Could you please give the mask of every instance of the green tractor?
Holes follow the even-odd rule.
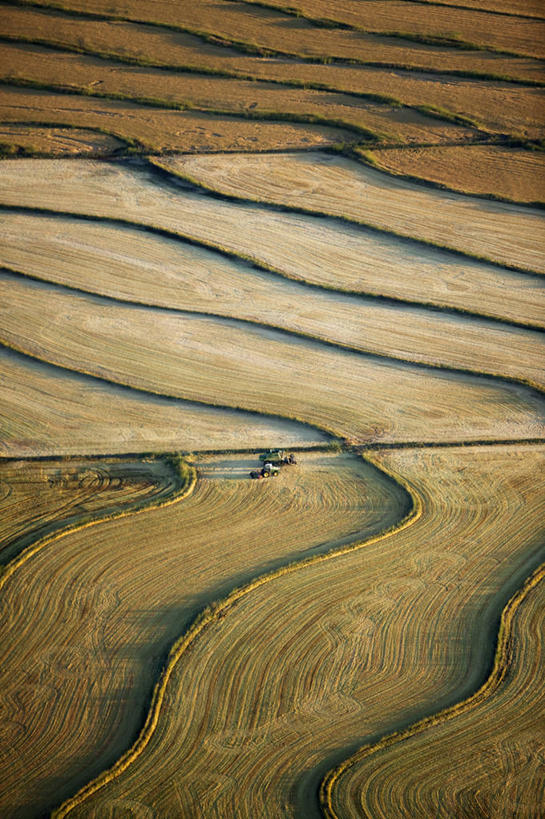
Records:
[[[255,479],[259,479],[273,477],[277,477],[279,473],[279,468],[271,463],[266,461],[263,466],[260,470],[255,470],[250,473],[250,477]]]
[[[293,453],[286,455],[283,449],[268,449],[267,451],[259,455],[259,460],[263,463],[268,463],[274,466],[280,467],[286,465],[293,465],[297,463]]]

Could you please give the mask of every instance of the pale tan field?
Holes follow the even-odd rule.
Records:
[[[1,71],[9,79],[25,78],[56,87],[63,86],[77,90],[93,89],[103,94],[120,94],[130,99],[148,99],[221,114],[268,115],[291,118],[314,116],[356,128],[357,138],[377,137],[383,142],[404,143],[445,143],[466,141],[475,134],[474,130],[412,111],[369,102],[355,97],[307,89],[295,89],[275,84],[193,74],[178,74],[150,68],[134,67],[71,53],[61,53],[23,44],[5,44]],[[99,78],[94,86],[89,85],[89,77]]]
[[[172,474],[161,460],[110,459],[106,460],[80,459],[31,461],[15,460],[0,461],[0,560],[4,565],[30,543],[52,532],[76,525],[95,516],[99,517],[117,513],[138,504],[158,502],[173,490]]]
[[[77,220],[8,212],[3,215],[3,245],[0,249],[0,264],[43,279],[116,299],[183,310],[196,311],[243,319],[304,334],[359,350],[406,360],[508,376],[545,385],[543,334],[489,322],[404,306],[387,305],[337,293],[320,291],[269,274],[203,249],[132,229],[82,222]],[[14,278],[0,272],[0,279],[8,289]],[[43,298],[47,301],[49,290],[43,289]]]
[[[541,58],[545,55],[543,48],[545,41],[545,21],[513,16],[507,17],[457,7],[437,6],[429,6],[404,0],[346,0],[340,4],[334,0],[295,0],[291,7],[312,18],[322,18],[343,23],[371,32],[397,32],[434,37],[444,37],[477,44],[482,48],[491,48],[531,55]],[[281,7],[285,5],[284,0],[267,0],[267,5]],[[246,4],[251,5],[253,0],[242,0]]]
[[[5,34],[15,38],[46,40],[61,46],[165,65],[204,70],[211,70],[289,83],[295,80],[302,84],[320,83],[334,90],[393,97],[408,105],[431,105],[477,120],[483,128],[493,132],[508,133],[526,138],[540,136],[542,132],[543,91],[538,88],[461,77],[348,65],[328,65],[285,59],[259,59],[225,47],[215,46],[183,32],[169,32],[150,26],[75,18],[24,8],[6,8],[2,18]],[[428,121],[431,137],[441,133],[438,122]],[[180,87],[188,75],[174,77],[173,88]],[[99,76],[107,67],[93,63]],[[388,116],[379,129],[388,128]],[[165,88],[166,76],[163,72],[161,87]],[[407,111],[398,114],[408,122]],[[396,120],[391,120],[389,128],[396,127]],[[387,115],[389,110],[377,108]],[[279,135],[278,144],[285,144]],[[101,86],[95,83],[94,88],[101,90]],[[411,132],[416,133],[414,121]]]
[[[285,140],[291,148],[323,147],[348,137],[349,133],[339,128],[291,123],[262,122],[215,116],[202,113],[152,108],[123,101],[116,101],[22,89],[14,87],[1,87],[0,92],[0,116],[4,124],[11,123],[18,125],[38,121],[80,128],[99,128],[124,141],[133,142],[151,151],[173,151],[216,150],[226,151],[255,150],[257,146],[263,150],[272,150]],[[43,127],[32,130],[31,142],[40,150],[46,151],[51,142],[43,137]]]
[[[543,772],[543,716],[545,693],[543,685],[543,644],[545,604],[545,584],[542,579],[518,605],[512,626],[508,667],[498,689],[466,711],[367,758],[350,769],[334,789],[334,809],[344,817],[390,817],[394,811],[420,819],[433,815],[440,819],[448,817],[505,816],[538,817],[545,798],[545,784]]]
[[[465,51],[439,46],[432,46],[375,35],[317,28],[278,12],[238,3],[219,2],[215,0],[201,0],[197,3],[173,3],[168,0],[155,0],[152,4],[147,0],[116,0],[115,7],[107,0],[72,0],[62,4],[63,8],[79,10],[136,21],[159,23],[192,32],[200,32],[228,45],[240,43],[247,44],[258,56],[267,54],[267,49],[314,59],[332,58],[413,66],[443,70],[448,65],[449,70],[473,71],[499,74],[535,76],[543,73],[543,67],[535,58],[509,57],[491,52]],[[36,5],[47,7],[50,0],[36,0]]]
[[[474,687],[486,672],[498,605],[526,574],[543,544],[544,501],[542,479],[544,447],[490,449],[378,453],[377,459],[408,481],[423,500],[423,515],[408,528],[368,546],[269,580],[217,614],[182,654],[172,673],[150,742],[127,770],[70,812],[70,816],[101,817],[110,815],[292,817],[312,803],[312,768],[343,746],[412,720],[429,709],[429,703],[452,702]]]
[[[545,157],[544,153],[502,148],[495,146],[475,146],[469,148],[443,147],[439,150],[433,148],[397,150],[373,150],[372,157],[382,169],[393,173],[406,174],[439,183],[464,192],[479,195],[495,195],[521,202],[545,202]]]
[[[4,816],[41,815],[108,765],[131,743],[139,716],[147,708],[149,695],[167,649],[203,604],[267,568],[353,540],[360,540],[395,522],[406,501],[400,488],[356,456],[322,454],[302,454],[296,467],[286,468],[278,479],[264,483],[246,478],[256,460],[222,456],[197,463],[201,477],[192,495],[179,503],[139,515],[138,519],[127,517],[72,534],[43,549],[10,578],[2,591],[2,689],[6,715],[0,724],[3,752],[0,806]]]
[[[1,340],[15,349],[72,370],[87,372],[115,383],[125,384],[158,394],[274,414],[303,421],[356,442],[385,441],[489,440],[538,437],[545,433],[545,421],[541,397],[524,388],[499,382],[420,368],[326,347],[318,342],[289,338],[278,332],[227,320],[191,315],[178,316],[132,306],[117,304],[15,278],[4,292]]]
[[[289,277],[330,287],[450,306],[527,323],[544,325],[543,293],[539,279],[505,271],[476,261],[463,259],[434,249],[402,242],[393,237],[365,232],[359,228],[301,215],[275,213],[253,205],[238,205],[157,184],[157,178],[117,166],[80,161],[76,162],[22,160],[2,165],[4,186],[0,194],[0,203],[47,208],[125,219],[170,230],[250,258]],[[298,179],[299,203],[304,196],[304,205],[313,204],[308,185],[302,187]],[[222,187],[226,176],[223,164],[221,170]],[[282,251],[279,255],[278,236],[282,236]],[[175,163],[177,169],[183,169],[180,157]],[[240,157],[233,168],[244,167]],[[348,167],[358,173],[359,167],[349,163]],[[279,198],[286,192],[280,188]]]
[[[419,186],[342,158],[306,153],[226,157],[220,156],[166,158],[165,164],[212,188],[228,194],[340,215],[378,227],[452,248],[497,262],[545,273],[545,218],[539,210],[508,204],[479,200]]]
[[[317,430],[290,421],[166,400],[154,396],[127,391],[115,386],[95,381],[17,357],[0,348],[0,372],[2,379],[0,398],[2,425],[1,454],[13,457],[30,457],[38,455],[96,453],[222,449],[246,447],[299,446],[325,443],[324,436]]]

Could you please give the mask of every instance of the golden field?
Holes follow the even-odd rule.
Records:
[[[132,817],[136,819],[392,819],[537,818],[544,800],[541,650],[545,431],[543,150],[544,16],[537,0],[478,0],[456,4],[439,0],[297,0],[287,8],[280,0],[89,0],[3,2],[0,68],[0,558],[0,814],[11,819]],[[252,480],[270,447],[294,453],[297,464],[279,464],[277,476]]]

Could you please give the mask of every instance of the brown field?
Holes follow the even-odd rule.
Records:
[[[372,157],[381,168],[395,174],[405,174],[438,183],[470,194],[499,196],[518,202],[545,203],[545,157],[543,153],[501,148],[494,146],[475,146],[459,149],[454,147],[396,150],[373,150]]]
[[[119,149],[123,148],[123,142],[109,135],[87,129],[55,127],[41,127],[30,124],[26,125],[11,124],[4,122],[0,127],[0,151],[6,146],[12,146],[14,155],[19,150],[33,152],[42,152],[53,155],[93,155],[112,154]]]
[[[0,560],[4,565],[27,545],[53,532],[77,525],[95,516],[106,517],[140,504],[158,502],[173,490],[172,476],[164,462],[152,459],[142,460],[117,459],[99,460],[75,458],[67,460],[39,460],[35,461],[13,460],[0,461]]]
[[[2,815],[25,816],[42,814],[113,762],[130,743],[135,731],[135,716],[145,709],[163,655],[200,606],[263,570],[293,559],[366,537],[395,522],[406,499],[398,486],[355,455],[302,455],[297,468],[289,469],[267,487],[246,477],[256,460],[222,456],[198,462],[200,480],[192,495],[181,502],[140,515],[136,526],[129,516],[68,535],[33,556],[3,588],[2,688],[6,711],[0,727],[4,763],[0,771]],[[4,639],[16,630],[18,641]]]
[[[0,198],[1,203],[93,214],[103,217],[121,218],[173,231],[268,266],[290,278],[307,281],[336,289],[364,292],[448,306],[544,326],[543,294],[539,279],[510,272],[423,246],[409,245],[391,236],[368,233],[358,228],[300,215],[277,213],[251,205],[237,205],[158,184],[156,178],[113,165],[73,162],[21,161],[3,164],[2,171],[6,183]],[[300,204],[302,196],[306,207],[314,204],[307,185],[289,189]],[[163,159],[162,164],[177,171],[190,172],[181,159],[173,163]],[[231,180],[241,178],[242,158],[232,157],[237,173]],[[309,170],[319,181],[324,159],[314,174],[310,165]],[[205,167],[201,160],[198,169],[191,165],[191,175]],[[282,254],[278,253],[278,235],[283,241]],[[359,166],[349,162],[348,167],[359,173]],[[253,166],[251,158],[246,157],[249,167]],[[215,165],[222,157],[213,157]],[[222,172],[222,189],[226,177]],[[285,187],[277,195],[285,195]]]
[[[526,138],[540,136],[543,105],[543,91],[537,88],[461,77],[347,65],[326,65],[286,59],[261,59],[243,54],[232,49],[205,43],[193,36],[179,32],[170,32],[144,25],[72,18],[61,15],[47,15],[34,9],[8,8],[3,17],[4,34],[16,38],[47,40],[60,46],[97,52],[115,57],[197,70],[209,70],[281,82],[320,83],[334,90],[393,97],[408,105],[430,105],[477,120],[486,129],[493,132],[508,133]],[[179,87],[187,75],[175,77],[166,87]],[[93,63],[100,76],[107,66]],[[164,88],[168,76],[163,73],[160,85]],[[438,129],[438,122],[428,123]],[[387,128],[388,119],[380,129]],[[252,100],[257,90],[254,86]],[[165,38],[169,46],[165,50]]]
[[[457,7],[439,6],[429,6],[404,0],[345,0],[340,4],[335,0],[294,0],[292,8],[311,18],[322,18],[350,25],[368,32],[396,32],[433,37],[445,37],[477,44],[484,49],[489,48],[521,53],[543,58],[545,39],[545,21],[513,16],[507,17]],[[280,7],[285,6],[284,0],[267,0],[267,5]],[[252,0],[242,0],[245,4],[252,5]]]
[[[386,441],[488,440],[538,437],[545,433],[542,399],[528,390],[498,382],[434,371],[325,347],[318,342],[289,338],[278,332],[227,320],[191,315],[176,316],[49,288],[37,283],[14,278],[6,292],[2,308],[3,322],[1,340],[8,345],[45,361],[158,394],[263,412],[274,406],[275,414],[299,420],[357,442]]]
[[[147,0],[116,0],[115,7],[107,0],[72,0],[61,5],[65,9],[78,10],[126,20],[159,23],[175,29],[177,26],[190,33],[202,33],[228,45],[247,44],[258,56],[270,50],[311,59],[333,58],[366,62],[377,62],[443,70],[447,64],[450,70],[471,71],[518,76],[521,71],[527,76],[543,73],[543,66],[533,57],[509,57],[491,52],[467,51],[441,46],[432,46],[389,37],[313,27],[304,22],[274,11],[239,3],[220,0],[201,0],[197,3],[179,5],[166,0],[154,0],[153,5]],[[50,0],[36,0],[36,5],[47,8]]]
[[[233,317],[304,334],[366,352],[435,365],[466,368],[479,372],[504,375],[545,385],[543,366],[545,351],[542,335],[473,318],[464,320],[458,316],[405,306],[387,305],[339,293],[321,291],[260,271],[207,250],[134,230],[68,219],[7,212],[3,218],[4,243],[0,251],[0,264],[47,281],[133,303]],[[13,277],[0,273],[0,278],[8,289]],[[43,298],[47,300],[50,289],[42,288]],[[398,327],[397,333],[390,332],[393,325]]]
[[[543,228],[543,215],[540,211],[514,205],[477,200],[422,187],[342,158],[306,153],[255,156],[225,157],[221,156],[166,158],[165,165],[209,187],[227,194],[264,202],[272,202],[341,216],[401,235],[414,237],[504,264],[545,273],[545,232]]]
[[[521,600],[516,609],[511,630],[508,664],[498,689],[455,716],[370,756],[352,767],[336,786],[334,793],[334,808],[344,817],[390,817],[393,809],[419,819],[435,814],[440,819],[448,817],[501,816],[511,811],[522,817],[537,817],[545,797],[542,764],[544,691],[542,674],[545,601],[545,585],[542,578]]]
[[[3,418],[1,455],[24,458],[38,455],[157,451],[186,451],[226,448],[284,446],[291,447],[325,444],[328,440],[320,431],[285,420],[195,405],[132,392],[16,356],[0,347],[0,373],[1,377],[0,406]]]
[[[351,135],[339,128],[291,123],[252,121],[193,112],[157,109],[122,101],[116,101],[8,87],[1,87],[0,92],[0,117],[8,128],[12,122],[19,126],[22,119],[30,123],[38,121],[74,127],[75,134],[82,128],[97,128],[120,140],[139,145],[149,151],[192,151],[197,150],[226,151],[255,150],[257,146],[264,150],[272,150],[284,139],[291,148],[325,147]],[[51,144],[42,126],[31,129],[29,139],[38,151],[46,152]],[[11,142],[17,145],[16,136]]]
[[[174,104],[212,113],[259,116],[321,117],[333,123],[355,128],[359,140],[376,137],[384,142],[419,143],[425,140],[434,143],[464,141],[474,135],[473,129],[442,121],[411,110],[401,109],[378,103],[370,103],[354,97],[306,89],[294,89],[274,84],[193,74],[177,74],[155,69],[126,66],[76,54],[51,52],[38,46],[9,44],[4,46],[4,65],[0,70],[8,79],[25,78],[56,87],[64,86],[70,89],[96,91],[102,94],[120,94],[129,99],[150,99],[163,105]],[[95,86],[89,87],[89,77],[100,77]]]
[[[422,0],[430,5],[462,5],[468,8],[480,9],[499,12],[503,14],[512,14],[518,16],[533,16],[543,20],[543,8],[541,0],[467,0],[463,3],[455,3],[450,0]]]
[[[127,769],[69,812],[70,816],[100,817],[117,814],[169,816],[295,816],[312,807],[312,769],[342,746],[411,720],[427,710],[430,698],[437,704],[458,699],[486,674],[490,634],[494,633],[497,607],[528,572],[528,562],[535,561],[543,542],[544,487],[535,479],[543,465],[544,447],[378,453],[376,459],[409,482],[423,503],[422,517],[407,528],[354,551],[280,575],[243,594],[230,606],[219,608],[174,664],[150,741]]]

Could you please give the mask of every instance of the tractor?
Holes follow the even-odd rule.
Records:
[[[292,465],[296,464],[296,460],[294,454],[285,455],[284,451],[280,449],[270,449],[265,452],[260,454],[259,458],[261,462],[265,462],[280,467],[286,465]]]
[[[255,470],[250,473],[250,477],[254,479],[259,479],[273,477],[277,477],[279,473],[279,468],[270,462],[265,462],[263,466],[260,470]]]

